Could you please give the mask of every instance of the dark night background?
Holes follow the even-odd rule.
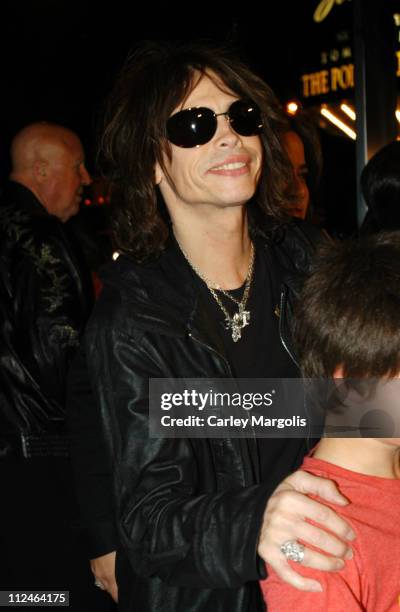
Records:
[[[26,0],[3,3],[3,34],[0,38],[3,84],[1,130],[3,136],[9,136],[27,122],[41,118],[61,121],[78,130],[83,138],[90,139],[96,112],[102,99],[108,90],[129,49],[136,41],[148,38],[189,40],[198,37],[234,41],[243,54],[281,96],[285,97],[297,84],[299,51],[307,40],[306,23],[312,20],[312,10],[304,10],[304,3],[312,7],[315,2],[290,2],[290,13],[284,4],[271,2],[263,8],[252,4],[247,11],[243,6],[237,10],[224,4],[220,16],[211,5],[187,2],[181,7],[166,5],[146,7],[146,4],[115,0],[103,5],[90,0]]]
[[[233,41],[246,59],[272,87],[282,102],[300,94],[300,73],[318,65],[320,46],[325,31],[312,23],[312,14],[320,0],[286,1],[262,3],[242,3],[239,8],[229,4],[187,2],[181,5],[126,2],[115,0],[102,4],[89,0],[20,0],[1,4],[2,21],[1,50],[2,112],[0,116],[0,176],[3,181],[9,170],[8,150],[11,138],[21,127],[34,120],[48,120],[61,123],[73,129],[80,135],[87,153],[89,171],[94,171],[93,162],[95,129],[102,102],[129,49],[136,41],[147,38],[190,40],[197,37]],[[324,155],[324,200],[339,228],[349,233],[354,222],[355,192],[354,143],[345,137],[329,135],[321,132]],[[345,0],[345,5],[336,8],[337,12],[352,9],[349,0]],[[329,19],[336,19],[334,8]]]

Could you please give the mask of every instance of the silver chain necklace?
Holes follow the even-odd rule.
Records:
[[[236,342],[241,339],[243,328],[250,324],[250,311],[245,309],[248,299],[253,276],[255,255],[255,250],[252,242],[251,247],[250,258],[243,295],[240,301],[235,298],[227,291],[218,286],[213,283],[198,270],[190,260],[186,253],[179,243],[178,244],[185,258],[190,266],[199,277],[203,280],[211,294],[224,314],[225,318],[225,328],[231,330],[232,336],[232,340]],[[218,295],[215,291],[219,291],[238,306],[238,311],[231,316]]]

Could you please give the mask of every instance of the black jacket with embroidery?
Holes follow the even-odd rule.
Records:
[[[104,287],[86,331],[82,348],[86,355],[87,376],[95,401],[87,401],[82,362],[79,368],[80,376],[73,382],[72,421],[76,463],[81,480],[81,499],[90,523],[90,514],[99,518],[110,497],[111,481],[107,479],[105,455],[112,458],[114,495],[120,547],[117,559],[120,611],[130,612],[134,610],[160,612],[244,612],[264,609],[257,581],[265,575],[264,565],[256,554],[258,537],[263,514],[271,490],[268,482],[260,484],[255,472],[256,440],[230,439],[150,439],[148,432],[148,404],[149,378],[181,377],[196,378],[231,377],[231,369],[216,325],[202,305],[197,282],[179,250],[172,244],[156,262],[141,266],[123,255],[103,273]],[[261,248],[270,248],[283,279],[280,308],[281,340],[290,353],[290,328],[291,306],[302,276],[308,270],[314,239],[320,235],[295,221],[265,236]],[[101,451],[98,435],[92,443],[86,434],[92,427],[81,428],[82,421],[102,422],[107,451]],[[104,495],[92,498],[103,477]],[[89,486],[94,474],[97,487]]]
[[[67,447],[65,441],[65,383],[67,367],[78,342],[80,333],[92,307],[92,289],[89,275],[85,274],[64,224],[46,211],[31,191],[19,183],[11,182],[6,187],[0,206],[0,327],[1,331],[0,394],[0,455],[42,456],[47,454],[64,455]]]

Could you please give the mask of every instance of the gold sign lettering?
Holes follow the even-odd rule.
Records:
[[[346,89],[354,87],[354,68],[353,64],[350,64],[331,68],[331,91],[337,91],[337,89]]]
[[[343,66],[333,67],[329,70],[324,70],[313,73],[302,75],[303,93],[303,97],[306,98],[323,94],[327,94],[331,91],[345,90],[354,87],[354,68],[353,64],[341,65]],[[400,64],[400,56],[399,58],[399,66]]]
[[[303,85],[303,96],[306,97],[320,95],[329,92],[329,79],[328,81],[329,74],[327,70],[323,70],[318,72],[307,75],[302,75]]]
[[[314,22],[319,23],[323,21],[328,15],[331,11],[335,4],[340,5],[346,0],[321,0],[314,13],[313,18]]]

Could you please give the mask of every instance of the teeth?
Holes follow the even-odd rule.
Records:
[[[226,170],[232,170],[241,168],[245,166],[246,164],[243,162],[234,162],[236,163],[232,163],[224,164],[220,166],[214,168],[214,170],[221,170],[219,169]]]

